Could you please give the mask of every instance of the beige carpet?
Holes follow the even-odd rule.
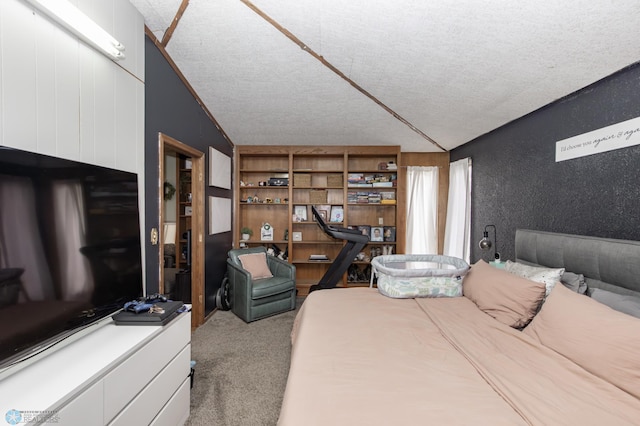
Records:
[[[191,415],[186,425],[245,426],[276,425],[279,414],[290,362],[290,334],[295,316],[298,309],[247,324],[229,311],[218,311],[204,324],[192,334],[192,354],[191,359],[196,361],[194,380],[194,385],[191,391]],[[304,299],[298,297],[298,307]]]

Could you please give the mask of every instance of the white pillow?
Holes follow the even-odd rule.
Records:
[[[565,271],[565,268],[554,268],[536,267],[506,260],[505,270],[509,272],[535,282],[544,283],[546,288],[545,297],[548,295],[556,284],[561,281],[561,278]]]

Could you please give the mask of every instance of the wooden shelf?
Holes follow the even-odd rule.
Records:
[[[176,172],[177,191],[175,195],[177,197],[176,208],[176,246],[175,250],[176,264],[177,268],[186,268],[188,264],[187,254],[188,250],[188,240],[183,236],[187,231],[191,230],[192,224],[192,215],[185,214],[185,208],[193,206],[188,195],[192,192],[191,185],[191,177],[192,169],[185,167],[188,160],[185,156],[178,156],[178,166]]]
[[[404,217],[403,191],[396,190],[403,187],[401,174],[396,170],[380,170],[380,163],[400,163],[400,150],[398,146],[376,146],[374,154],[369,147],[355,146],[327,146],[319,147],[297,146],[238,146],[235,153],[234,216],[234,247],[275,244],[288,253],[288,261],[295,264],[299,294],[304,295],[310,285],[316,284],[339,253],[345,242],[338,240],[333,240],[324,234],[314,220],[296,221],[293,217],[296,206],[306,206],[307,216],[311,220],[311,206],[326,206],[330,215],[331,206],[343,207],[344,222],[329,222],[333,226],[342,227],[364,225],[373,227],[396,226],[396,242],[370,242],[363,250],[368,257],[371,250],[391,245],[395,253],[403,253],[404,242],[397,237],[404,236],[404,220],[397,220]],[[350,193],[364,191],[371,193],[390,192],[396,200],[396,204],[367,203],[352,203],[347,201]],[[273,227],[277,241],[240,240],[240,229],[245,226],[251,228],[255,236],[266,221]],[[356,173],[384,180],[395,180],[393,186],[348,186],[348,175]],[[289,186],[259,186],[258,182],[268,182],[271,177],[281,177],[286,175],[289,180]],[[248,203],[242,200],[255,195],[260,199],[269,198],[286,198],[288,202],[274,203]],[[310,195],[313,190],[324,190],[327,200],[319,203],[311,201],[319,194]],[[339,286],[362,286],[364,282],[348,282],[346,273]],[[330,261],[309,260],[310,254],[326,254]],[[367,268],[371,263],[358,261],[353,263],[354,267]],[[302,241],[293,241],[292,232],[302,232]],[[308,184],[304,179],[295,180],[297,175],[307,175]],[[284,240],[285,229],[289,239]]]
[[[322,244],[331,244],[342,245],[343,243],[342,241],[338,240],[329,241],[313,240],[304,240],[302,241],[292,241],[292,244],[315,244],[313,245]]]
[[[264,240],[239,240],[239,242],[247,244],[257,245],[274,244],[286,244],[289,242],[285,240],[262,241]]]

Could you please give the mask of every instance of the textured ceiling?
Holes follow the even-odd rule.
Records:
[[[420,0],[252,0],[190,0],[166,46],[167,52],[234,144],[305,145],[401,145],[404,152],[440,152],[438,145],[450,150],[640,60],[640,2],[636,0],[540,0],[536,1]],[[180,8],[182,0],[131,0],[143,15],[147,26],[161,41]]]

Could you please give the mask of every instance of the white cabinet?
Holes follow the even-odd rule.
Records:
[[[8,377],[0,382],[0,412],[5,413],[12,409],[27,413],[47,412],[53,415],[60,425],[84,425],[167,424],[176,425],[183,424],[189,416],[190,400],[190,351],[191,313],[184,313],[165,326],[117,326],[111,321],[72,343]]]
[[[60,419],[64,418],[64,422],[60,422],[60,424],[71,425],[98,426],[103,425],[104,414],[103,409],[103,388],[101,380],[75,398],[55,415]]]
[[[145,388],[143,392],[138,393],[131,401],[131,403],[124,402],[125,409],[121,411],[110,425],[117,426],[143,425],[150,424],[156,415],[171,398],[176,391],[188,378],[189,373],[190,353],[189,348],[186,348],[175,358],[158,374],[153,379]],[[107,393],[105,388],[106,395],[119,395],[116,393]],[[109,399],[109,398],[105,398],[105,407]],[[120,408],[124,405],[115,407],[111,403],[111,407]]]

